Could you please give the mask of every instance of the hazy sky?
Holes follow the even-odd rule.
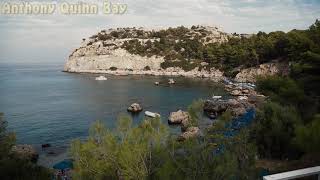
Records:
[[[103,14],[91,15],[63,15],[57,10],[55,14],[51,15],[6,15],[0,14],[0,62],[52,62],[63,63],[66,59],[69,53],[80,44],[82,38],[85,38],[102,29],[114,27],[134,26],[153,27],[151,28],[183,25],[187,26],[200,24],[201,25],[216,25],[228,32],[249,33],[254,33],[261,30],[267,32],[278,30],[287,31],[293,29],[305,29],[320,17],[320,0],[108,0],[113,3],[124,3],[128,5],[128,11],[123,15],[107,15]],[[85,0],[82,2],[91,3],[96,3],[101,8],[104,0]],[[45,2],[56,3],[58,7],[63,1],[39,1],[25,1],[28,2],[41,3]],[[0,4],[7,2],[14,2],[11,0],[1,0]],[[65,0],[70,3],[75,3],[80,1],[72,0]]]

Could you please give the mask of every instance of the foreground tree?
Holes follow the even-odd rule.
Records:
[[[120,117],[118,120],[118,125],[115,133],[106,129],[100,121],[94,124],[90,131],[90,135],[88,139],[85,143],[81,143],[80,140],[73,141],[71,150],[72,155],[75,160],[75,179],[144,179],[153,173],[153,171],[157,168],[158,164],[155,160],[157,156],[157,152],[161,152],[161,149],[168,134],[165,126],[160,123],[160,119],[148,119],[143,121],[139,126],[135,127],[132,126],[132,121],[130,117]]]
[[[295,127],[302,123],[299,115],[295,108],[292,107],[282,106],[277,103],[271,102],[266,102],[260,110],[258,111],[255,125],[252,131],[253,138],[258,148],[260,156],[264,158],[275,158],[280,159],[295,158],[299,155],[298,150],[293,144],[293,140],[295,136]]]
[[[214,125],[205,130],[202,138],[189,139],[183,142],[177,142],[174,138],[169,142],[167,150],[169,151],[166,158],[167,160],[157,172],[157,179],[188,180],[208,180],[215,179],[213,180],[236,179],[256,179],[255,159],[254,158],[256,153],[254,145],[255,144],[249,143],[248,131],[244,130],[239,132],[233,136],[227,136],[228,132],[232,131],[229,125],[232,120],[232,116],[228,111],[214,123]]]
[[[317,114],[312,121],[308,124],[304,126],[298,126],[296,129],[296,135],[295,142],[299,147],[299,148],[305,152],[318,154],[319,156],[320,150],[320,114]]]
[[[100,121],[94,124],[90,131],[90,135],[87,141],[82,143],[78,140],[74,141],[72,145],[71,153],[75,161],[74,179],[166,179],[183,180],[188,179],[192,180],[205,179],[249,179],[255,177],[254,160],[255,150],[248,140],[248,133],[244,131],[233,137],[226,137],[223,132],[229,128],[224,129],[228,122],[224,119],[231,118],[226,114],[216,125],[205,131],[205,135],[201,138],[192,138],[182,142],[178,141],[176,136],[169,136],[166,126],[161,123],[160,119],[147,119],[141,122],[141,124],[135,127],[132,126],[132,120],[128,117],[120,117],[118,121],[118,126],[114,132],[107,130]],[[194,124],[201,120],[200,115],[197,111],[202,101],[195,101],[189,108]]]

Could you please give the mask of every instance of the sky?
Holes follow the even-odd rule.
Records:
[[[94,34],[103,29],[122,27],[137,27],[156,28],[181,26],[203,25],[217,26],[230,33],[255,33],[259,31],[269,32],[279,30],[287,32],[292,29],[307,29],[316,19],[320,19],[320,0],[109,0],[110,3],[119,3],[127,5],[127,10],[123,15],[107,14],[103,14],[101,9],[98,14],[90,15],[65,15],[58,11],[62,3],[66,2],[70,4],[78,3],[78,0],[51,1],[47,0],[30,0],[24,2],[35,3],[53,3],[57,5],[55,13],[48,15],[10,15],[0,14],[0,62],[22,62],[57,63],[63,64],[71,52],[80,45],[82,38],[86,38]],[[102,9],[104,0],[84,0],[81,2],[96,4]],[[4,0],[0,0],[0,6],[7,2],[13,3],[22,1]]]

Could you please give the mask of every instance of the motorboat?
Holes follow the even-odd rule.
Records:
[[[104,81],[108,79],[104,76],[98,76],[100,77],[96,77],[95,80],[100,81]]]
[[[156,117],[160,117],[160,114],[148,111],[145,111],[145,115],[149,117],[156,118]]]

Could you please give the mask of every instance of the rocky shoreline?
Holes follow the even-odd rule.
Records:
[[[202,108],[205,115],[209,118],[213,120],[218,119],[224,112],[229,111],[233,119],[239,118],[239,117],[243,116],[250,111],[255,110],[259,105],[265,101],[266,97],[256,92],[253,84],[247,83],[237,83],[230,81],[225,81],[225,89],[232,97],[225,99],[221,97],[208,99],[205,100]],[[178,137],[177,141],[183,141],[188,139],[197,137],[201,135],[201,131],[199,127],[190,126],[190,117],[189,113],[180,110],[176,112],[171,112],[168,120],[168,124],[176,124],[181,126],[181,133]]]
[[[62,72],[75,73],[82,73],[103,74],[107,74],[119,76],[138,75],[162,76],[178,76],[182,77],[199,78],[205,78],[215,81],[213,82],[218,82],[223,80],[226,78],[223,76],[223,72],[220,71],[213,68],[209,71],[203,71],[205,70],[200,71],[199,72],[197,68],[191,71],[186,71],[182,70],[179,68],[166,68],[168,69],[154,70],[65,70]]]

